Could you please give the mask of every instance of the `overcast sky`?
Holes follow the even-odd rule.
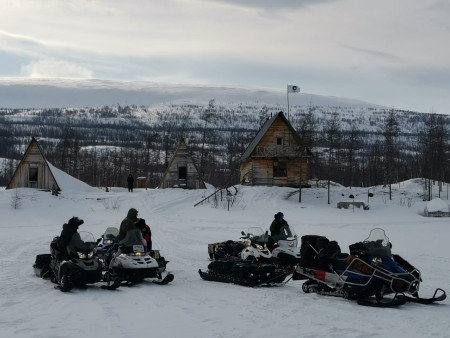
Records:
[[[0,78],[13,77],[40,78],[44,77],[89,78],[132,81],[137,80],[160,81],[183,84],[206,84],[270,88],[285,92],[287,84],[299,85],[305,93],[352,98],[401,109],[450,114],[450,0],[180,0],[0,0]]]

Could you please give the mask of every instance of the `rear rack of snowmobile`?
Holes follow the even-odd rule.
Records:
[[[352,260],[347,264],[346,268],[339,272],[334,269],[330,263],[328,271],[312,268],[298,267],[297,272],[309,278],[322,282],[328,282],[334,287],[343,287],[345,284],[355,286],[364,287],[368,285],[376,278],[381,279],[389,283],[390,288],[392,292],[397,293],[407,292],[413,294],[418,291],[420,280],[420,271],[414,268],[414,274],[400,273],[394,275],[386,270],[379,267],[374,267],[369,265],[357,256],[349,256]],[[409,276],[414,276],[414,280],[408,280],[400,276],[401,274]],[[357,277],[360,282],[349,281],[348,278],[351,276]],[[328,273],[328,278],[326,281],[324,276]],[[364,280],[360,280],[361,276]]]

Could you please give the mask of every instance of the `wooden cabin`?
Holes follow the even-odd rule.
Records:
[[[284,116],[283,112],[280,112],[269,119],[267,119],[240,159],[240,182],[245,185],[286,186],[291,187],[308,186],[308,159],[311,154],[309,150],[302,146],[301,139],[288,120]]]
[[[75,178],[55,167],[46,160],[42,148],[37,140],[33,137],[12,177],[6,188],[7,189],[11,189],[25,187],[51,191],[55,193],[64,190],[90,191],[93,188],[87,184]]]
[[[168,166],[158,187],[159,188],[174,188],[197,189],[205,189],[206,185],[201,178],[186,145],[186,144],[183,138],[179,144]]]

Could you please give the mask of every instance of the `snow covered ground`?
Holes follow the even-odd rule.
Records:
[[[274,187],[240,187],[239,197],[229,212],[225,201],[217,204],[212,201],[193,207],[215,190],[137,189],[132,193],[123,188],[114,188],[109,192],[98,191],[92,192],[65,191],[59,196],[30,189],[0,190],[1,233],[0,260],[0,331],[3,337],[284,337],[450,337],[450,299],[433,305],[406,304],[397,308],[382,309],[358,306],[354,301],[303,293],[301,289],[302,281],[290,281],[283,286],[255,288],[205,281],[199,277],[198,269],[205,270],[209,262],[207,244],[238,238],[241,231],[253,226],[268,228],[276,212],[281,211],[299,235],[316,234],[337,240],[343,252],[348,252],[348,245],[365,239],[372,228],[383,227],[393,246],[393,252],[401,255],[422,271],[423,280],[419,294],[424,297],[431,295],[438,286],[450,293],[450,263],[449,252],[450,218],[424,218],[421,180],[412,180],[393,186],[393,201],[389,200],[386,188],[371,188],[370,210],[336,208],[337,201],[350,201],[349,195],[353,193],[356,201],[367,202],[367,189],[332,186],[331,204],[327,204],[327,192],[325,188],[302,189],[302,203],[298,203],[298,194],[285,198],[294,189]],[[37,254],[48,253],[51,239],[60,233],[62,224],[75,215],[86,221],[79,229],[92,232],[98,238],[108,226],[118,226],[130,207],[135,207],[152,228],[154,245],[169,261],[168,270],[176,276],[174,282],[163,287],[148,282],[111,291],[94,286],[65,293],[55,290],[51,282],[35,276],[32,267]],[[440,197],[448,203],[447,190]],[[10,205],[13,201],[19,201],[17,210]]]

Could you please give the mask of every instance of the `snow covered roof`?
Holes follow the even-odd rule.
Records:
[[[89,191],[95,191],[96,189],[85,183],[77,179],[61,170],[57,168],[47,161],[49,167],[51,172],[59,186],[62,191],[72,191],[76,192]]]

